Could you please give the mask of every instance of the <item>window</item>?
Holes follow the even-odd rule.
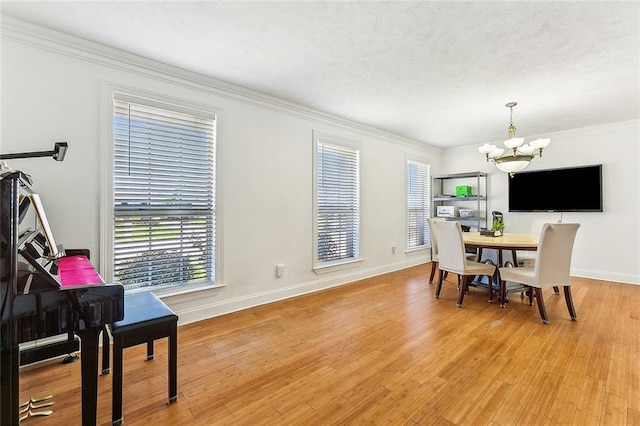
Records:
[[[316,260],[318,265],[348,260],[356,260],[359,255],[359,151],[353,148],[335,144],[319,137],[316,141],[315,182],[316,244]]]
[[[407,160],[407,248],[409,249],[422,247],[427,245],[430,237],[429,234],[428,219],[430,216],[429,202],[430,198],[430,174],[429,165],[421,162],[411,160]]]
[[[216,138],[215,115],[192,111],[122,94],[115,94],[113,117],[114,156],[113,161],[113,279],[123,284],[127,289],[153,286],[154,288],[197,283],[212,283],[215,279],[216,214],[215,183]]]

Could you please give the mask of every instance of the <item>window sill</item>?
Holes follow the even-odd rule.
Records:
[[[418,255],[426,253],[430,253],[431,247],[425,246],[419,246],[421,247],[416,247],[407,249],[404,251],[405,255]]]
[[[221,284],[205,283],[195,283],[197,284],[177,285],[165,287],[160,287],[160,288],[152,286],[137,288],[135,289],[125,290],[125,294],[134,294],[146,292],[152,292],[160,298],[182,295],[196,292],[225,287]]]
[[[314,266],[313,270],[316,274],[320,275],[328,273],[342,270],[352,268],[357,266],[365,260],[361,258],[356,259],[343,260]]]

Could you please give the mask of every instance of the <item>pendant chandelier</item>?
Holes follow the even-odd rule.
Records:
[[[537,155],[541,157],[543,149],[547,147],[550,143],[550,139],[537,139],[525,145],[524,138],[516,138],[516,129],[512,121],[513,109],[517,104],[516,102],[510,102],[504,105],[510,109],[510,124],[508,128],[508,133],[509,139],[504,142],[506,149],[496,147],[496,145],[485,143],[478,148],[479,152],[485,155],[487,161],[491,160],[495,164],[498,169],[511,175],[524,169],[528,166],[531,160]]]

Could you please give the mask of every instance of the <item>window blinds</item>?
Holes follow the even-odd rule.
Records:
[[[114,212],[113,235],[114,279],[129,287],[162,286],[214,280],[215,248],[215,117],[203,117],[159,108],[116,98],[114,102],[113,132],[114,136]]]
[[[316,182],[317,228],[317,262],[326,262],[358,257],[359,248],[359,150],[329,144],[318,141],[317,146]]]
[[[429,165],[417,161],[407,160],[407,248],[413,248],[426,245],[429,240],[429,234],[428,219],[430,216],[429,202],[430,198],[430,176]]]

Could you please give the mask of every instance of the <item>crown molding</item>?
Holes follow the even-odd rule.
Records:
[[[535,134],[527,135],[527,139],[532,140],[541,137],[549,137],[553,139],[565,137],[594,136],[592,135],[605,134],[615,130],[636,129],[640,128],[640,119],[633,119],[622,121],[602,124],[590,126],[571,129],[555,131],[542,134]],[[486,143],[498,144],[502,144],[505,140],[500,140],[496,141],[491,141]],[[476,147],[481,144],[474,144],[472,145],[466,145],[459,148],[463,148],[472,146]],[[453,147],[448,150],[454,149]]]
[[[553,137],[565,137],[572,136],[595,135],[603,133],[608,133],[617,130],[636,129],[640,128],[640,119],[631,119],[633,120],[628,120],[584,127],[553,132],[547,134]],[[531,137],[536,137],[535,135]]]
[[[1,40],[7,40],[111,68],[128,72],[194,90],[203,91],[212,95],[273,110],[304,119],[337,126],[353,131],[422,150],[426,150],[432,154],[439,155],[442,150],[431,145],[388,132],[344,118],[319,111],[276,97],[187,70],[64,33],[0,14]]]

